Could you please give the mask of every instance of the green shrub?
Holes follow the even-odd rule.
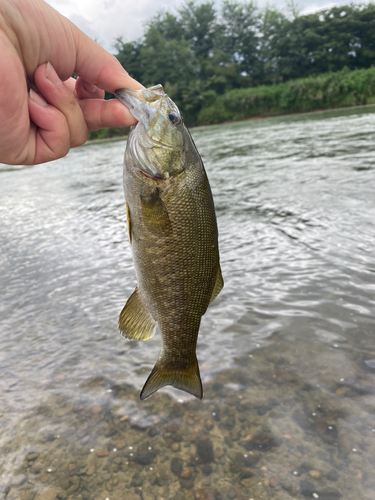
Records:
[[[375,102],[375,67],[351,71],[346,68],[338,72],[322,74],[316,77],[310,77],[272,85],[238,89],[232,90],[217,98],[212,104],[212,95],[208,106],[204,105],[200,111],[197,120],[198,124],[218,123],[223,121],[244,119],[256,116],[265,116],[276,115],[293,112],[301,112],[357,105],[370,104]]]

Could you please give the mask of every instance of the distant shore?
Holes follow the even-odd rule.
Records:
[[[283,113],[273,114],[262,116],[252,116],[247,118],[227,120],[222,122],[216,123],[205,124],[193,126],[188,127],[190,131],[204,128],[216,125],[245,121],[260,120],[268,118],[273,118],[283,116],[295,116],[305,114],[315,114],[323,112],[336,111],[342,111],[352,109],[360,109],[370,107],[375,107],[375,103],[371,103],[369,104],[358,105],[348,106],[343,106],[335,108],[323,109],[318,109],[310,111],[305,111],[287,112]],[[90,139],[86,141],[87,142],[80,147],[104,143],[112,142],[116,142],[128,139],[128,134],[115,136],[104,138]]]

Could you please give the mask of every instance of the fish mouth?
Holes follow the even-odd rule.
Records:
[[[127,107],[132,115],[138,122],[143,121],[144,123],[149,122],[159,109],[163,98],[168,98],[167,94],[164,91],[163,86],[160,84],[152,87],[136,90],[124,88],[115,91],[115,95],[119,101]],[[163,142],[161,138],[157,139],[153,138],[151,134],[147,134],[150,142],[156,146],[168,149],[173,149],[173,147]],[[132,127],[133,128],[137,127],[137,124]]]
[[[165,128],[172,127],[168,118],[169,109],[178,111],[177,107],[164,91],[162,85],[157,85],[152,87],[135,90],[126,88],[115,90],[115,96],[120,102],[127,107],[132,115],[139,123],[132,127],[132,132],[129,136],[128,142],[130,151],[137,161],[140,168],[144,174],[155,179],[160,179],[167,180],[170,176],[170,167],[160,165],[161,157],[164,157],[167,150],[167,157],[171,157],[176,147],[176,145],[169,141],[168,135],[165,131]],[[177,146],[182,146],[177,142]],[[160,153],[161,149],[165,152]]]
[[[166,95],[161,84],[153,87],[136,90],[125,88],[116,90],[115,95],[118,100],[127,107],[134,118],[139,121],[146,115],[149,117],[156,112],[156,107],[151,105]]]

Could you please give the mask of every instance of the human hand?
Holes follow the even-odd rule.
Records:
[[[104,101],[104,90],[112,93],[119,88],[142,88],[140,84],[129,76],[116,59],[83,33],[77,27],[42,0],[0,0],[0,162],[11,164],[34,164],[46,162],[65,156],[71,147],[79,146],[85,142],[89,131],[111,126],[128,126],[134,124],[135,120],[127,109],[117,99]],[[70,78],[73,72],[78,76],[77,80]]]

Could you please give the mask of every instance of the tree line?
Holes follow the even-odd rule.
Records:
[[[189,1],[182,6],[176,15],[161,11],[146,24],[142,37],[135,41],[125,42],[121,37],[116,40],[116,57],[132,76],[147,86],[162,82],[166,91],[182,110],[186,121],[191,124],[196,123],[200,108],[216,101],[217,96],[231,90],[285,82],[294,79],[316,76],[322,73],[339,71],[346,67],[350,70],[372,67],[375,60],[375,4],[353,4],[325,9],[312,14],[300,15],[298,7],[292,0],[286,12],[270,7],[260,10],[250,1],[224,0],[219,10],[213,2],[199,3]]]

